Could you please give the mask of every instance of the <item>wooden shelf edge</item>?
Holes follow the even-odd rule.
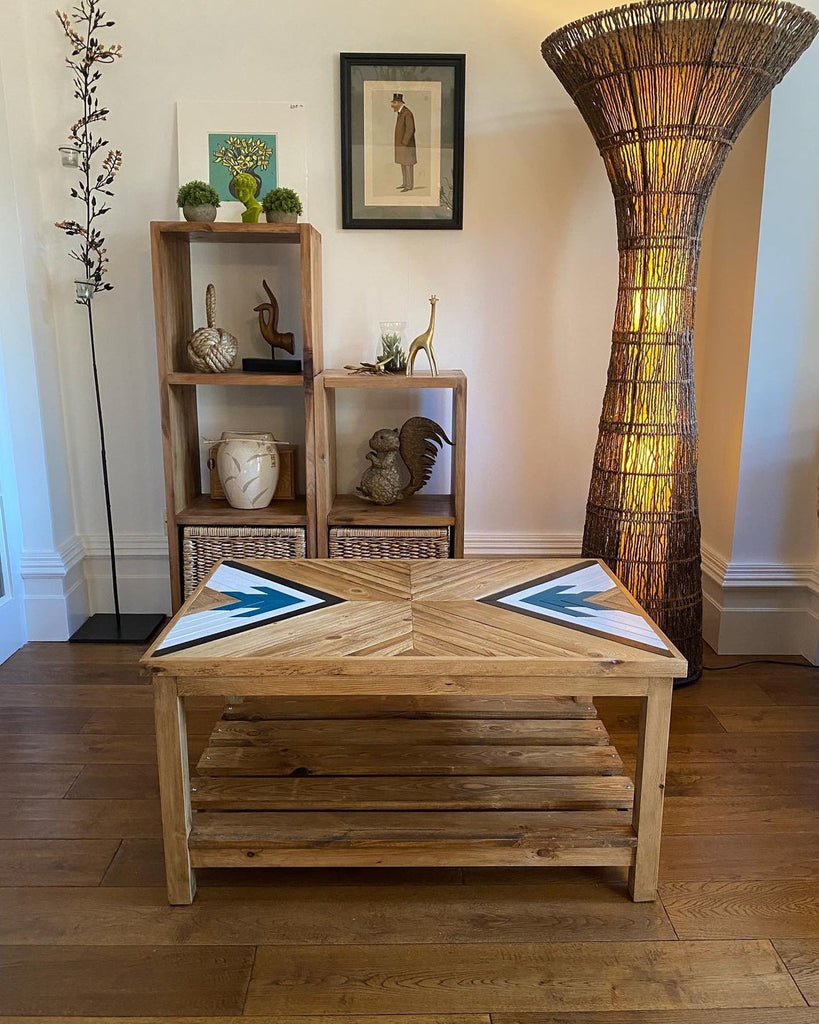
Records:
[[[334,499],[327,517],[327,526],[412,527],[439,526],[455,526],[454,495],[414,495],[409,499],[386,506],[373,504],[353,494],[338,494]]]
[[[274,387],[304,387],[304,376],[300,374],[271,374],[242,371],[209,374],[203,373],[174,371],[167,374],[165,378],[166,384],[173,386],[240,386],[249,387],[253,386]]]
[[[173,525],[181,526],[308,526],[308,518],[305,496],[298,496],[292,500],[277,500],[265,508],[246,510],[233,508],[225,501],[213,500],[207,495],[202,495],[173,516]]]
[[[429,371],[419,372],[411,376],[400,374],[387,374],[369,375],[359,374],[343,369],[326,369],[317,376],[317,381],[326,388],[331,389],[349,388],[360,389],[408,389],[423,388],[456,389],[464,385],[466,380],[464,372],[460,370],[444,370],[434,377]]]

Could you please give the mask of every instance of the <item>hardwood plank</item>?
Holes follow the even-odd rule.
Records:
[[[402,746],[446,744],[515,745],[608,745],[608,735],[600,720],[492,720],[408,720],[395,721],[382,719],[374,720],[355,720],[251,722],[243,721],[221,721],[216,724],[210,742],[215,746],[308,746],[354,744]]]
[[[241,1014],[253,958],[251,946],[205,946],[178,948],[122,945],[45,947],[29,945],[0,947],[0,1014],[43,1014],[134,1016],[156,1014],[164,1016],[178,1014]]]
[[[651,942],[557,943],[538,944],[447,946],[352,946],[294,949],[283,946],[258,948],[244,1013],[252,1015],[268,1012],[272,1005],[281,1013],[389,1012],[398,999],[406,1012],[479,1012],[569,1010],[619,1010],[754,1006],[799,1006],[804,1001],[768,942]]]
[[[714,713],[728,733],[802,733],[819,732],[819,702],[814,706],[792,706],[761,709],[757,708],[731,707],[719,708]]]
[[[819,894],[814,880],[789,879],[727,882],[670,882],[661,884],[662,898],[677,933],[681,939],[746,938],[760,937],[785,938],[814,938],[819,931]]]
[[[225,707],[224,719],[245,721],[295,719],[417,718],[518,719],[588,719],[597,717],[595,706],[588,704],[579,704],[570,697],[545,697],[537,699],[446,695],[436,697],[388,695],[354,696],[283,697],[274,699],[248,698],[239,703]]]
[[[815,833],[789,833],[773,829],[768,834],[760,835],[741,834],[731,835],[685,835],[665,834],[661,850],[660,878],[665,883],[675,881],[732,881],[772,879],[816,879],[819,875],[819,844]]]
[[[669,745],[669,765],[676,768],[711,763],[730,765],[737,760],[775,763],[813,761],[819,757],[819,735],[805,733],[725,734],[705,734],[678,736],[672,734]],[[634,736],[611,731],[611,740],[623,757],[634,754],[636,747]]]
[[[303,898],[307,891],[326,886],[363,886],[372,887],[461,885],[462,873],[459,868],[331,868],[327,869],[307,868],[290,868],[281,871],[243,867],[239,869],[202,868],[197,871],[198,890],[204,887],[228,887],[299,888]],[[163,847],[160,839],[125,839],[122,843],[101,884],[105,886],[130,887],[164,887],[165,883]]]
[[[687,767],[670,765],[667,774],[666,798],[684,796],[719,798],[739,796],[773,796],[778,795],[787,800],[802,800],[815,797],[819,790],[819,763],[767,762],[737,760],[732,760],[729,772],[720,764],[692,764]]]
[[[732,672],[715,678],[715,673],[707,673],[697,684],[677,690],[674,695],[674,705],[678,708],[694,706],[706,706],[713,709],[723,705],[738,706],[774,706],[774,700],[762,687],[743,674]]]
[[[1,944],[40,945],[233,945],[281,943],[284,936],[294,958],[311,947],[372,943],[399,964],[404,950],[417,945],[463,944],[472,945],[507,943],[506,956],[514,959],[514,951],[520,943],[573,940],[582,935],[592,957],[597,944],[651,941],[676,945],[674,933],[661,904],[632,904],[623,886],[550,883],[551,872],[543,872],[542,881],[514,888],[492,885],[402,884],[399,873],[391,871],[392,884],[366,882],[377,871],[295,873],[300,880],[288,882],[289,871],[266,873],[282,883],[237,887],[201,887],[193,904],[183,911],[168,906],[164,888],[113,888],[12,889],[1,893],[0,938]],[[332,880],[323,884],[310,883],[310,877]]]
[[[41,840],[35,843],[28,840],[0,840],[0,886],[95,886],[100,883],[119,846],[119,840]]]
[[[358,1016],[351,1015],[315,1016],[299,1015],[296,1023],[292,1016],[263,1015],[255,1018],[256,1024],[492,1024],[489,1015],[463,1014],[426,1014],[420,1015],[391,1014]],[[80,1016],[68,1017],[42,1016],[34,1017],[0,1017],[0,1024],[248,1024],[244,1016],[109,1017],[84,1017]],[[783,1024],[790,1024],[788,1019]]]
[[[91,715],[90,709],[75,708],[35,707],[4,708],[0,706],[0,734],[9,733],[52,733],[75,734],[81,732]]]
[[[0,760],[9,763],[79,763],[130,764],[153,764],[156,760],[156,749],[153,736],[72,735],[34,734],[29,736],[0,735]],[[203,737],[193,737],[189,740],[191,748],[202,749]]]
[[[0,793],[3,797],[40,798],[59,798],[64,797],[82,770],[83,765],[27,765],[0,765]]]
[[[588,810],[596,808],[627,808],[633,806],[634,786],[625,776],[525,777],[411,777],[364,777],[272,779],[262,777],[224,778],[203,776],[193,780],[192,803],[195,808],[205,810],[337,810],[341,809],[376,810],[447,809]]]
[[[774,946],[794,979],[806,1001],[813,1007],[819,1007],[819,937],[802,940],[776,940]]]
[[[665,834],[708,834],[717,835],[742,833],[767,834],[791,831],[796,832],[819,832],[819,806],[811,806],[799,800],[787,800],[782,796],[741,796],[725,798],[715,797],[682,797],[667,797],[664,827]]]
[[[153,837],[161,834],[159,805],[157,800],[98,800],[0,799],[0,839],[117,839],[129,837]]]
[[[82,734],[154,735],[155,727],[153,712],[147,709],[106,709],[93,711],[81,730]],[[187,710],[188,733],[192,735],[208,736],[221,715],[219,710],[198,708]]]
[[[123,684],[118,685],[106,684],[56,684],[52,682],[14,683],[6,677],[3,665],[3,684],[0,688],[0,707],[95,708],[152,708],[152,694],[147,678],[139,685]],[[43,675],[42,669],[37,676],[41,679]]]
[[[718,719],[717,714],[706,706],[689,705],[680,707],[673,706],[671,716],[671,731],[676,736],[705,733],[722,733],[726,731]],[[599,716],[608,729],[619,733],[636,730],[639,723],[639,698],[602,697],[594,701]]]
[[[155,762],[150,764],[90,764],[83,767],[76,780],[66,794],[66,799],[93,800],[103,799],[114,800],[142,800],[158,798],[159,790],[157,766]]]
[[[304,749],[247,747],[208,747],[197,765],[197,770],[204,775],[462,775],[486,774],[507,775],[581,775],[622,774],[622,765],[615,749],[608,746],[544,747],[529,746],[507,747],[498,745],[489,747],[452,745],[406,747],[402,749],[366,747],[348,744],[343,747],[312,745]]]
[[[770,677],[764,679],[757,684],[764,693],[777,705],[794,705],[801,706],[819,704],[819,685],[816,672],[790,672],[786,669],[772,673]]]
[[[774,1011],[769,1007],[755,1008],[727,1009],[640,1011],[589,1013],[541,1013],[521,1014],[495,1013],[491,1014],[492,1024],[774,1024],[819,1024],[819,1011],[806,1007],[778,1008]],[[32,1020],[23,1024],[40,1024]]]

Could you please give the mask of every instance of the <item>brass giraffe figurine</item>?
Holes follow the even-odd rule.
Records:
[[[432,375],[437,376],[438,370],[432,344],[434,330],[437,296],[432,295],[429,300],[431,305],[430,320],[427,330],[413,340],[409,348],[407,363],[407,375],[413,375],[413,370],[415,359],[419,351],[423,350],[427,355]]]

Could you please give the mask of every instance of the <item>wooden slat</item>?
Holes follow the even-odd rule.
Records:
[[[0,687],[0,707],[89,708],[152,708],[152,695],[148,678],[141,684],[125,684],[117,685],[72,683],[43,683],[42,678],[51,678],[51,673],[41,670],[35,683],[7,683],[4,676],[4,685]]]
[[[774,946],[794,979],[807,1002],[814,1007],[819,1007],[819,938],[800,940],[776,940]],[[781,1024],[778,1018],[777,1024]]]
[[[476,777],[456,778],[303,778],[287,779],[198,777],[192,782],[192,806],[205,810],[405,810],[416,809],[439,810],[501,810],[584,810],[632,807],[634,786],[626,776],[594,777]]]
[[[663,882],[690,881],[731,881],[771,879],[819,879],[819,844],[815,833],[791,833],[773,830],[768,834],[712,835],[708,834],[688,835],[673,835],[664,830],[660,867],[660,877]]]
[[[380,720],[374,723],[366,720],[296,721],[260,722],[224,721],[217,724],[210,738],[210,746],[307,746],[359,744],[404,746],[446,744],[517,745],[589,745],[608,744],[608,735],[602,724],[595,720],[499,720],[485,719],[480,721],[458,720],[423,721],[409,720],[400,721]]]
[[[624,898],[622,887],[556,882],[570,872],[560,869],[479,870],[491,874],[528,874],[532,879],[516,885],[458,884],[455,869],[290,869],[286,871],[245,870],[207,874],[212,884],[201,886],[192,909],[180,913],[166,907],[160,879],[159,889],[69,888],[4,893],[4,919],[0,922],[4,943],[78,945],[255,945],[284,942],[293,947],[362,943],[393,945],[400,957],[401,943],[460,943],[548,941],[571,941],[581,935],[588,944],[628,939],[677,941],[661,904],[637,905]]]
[[[253,962],[253,946],[181,946],[177,947],[125,946],[112,944],[105,946],[45,946],[25,945],[0,947],[0,1014],[40,1016],[50,1014],[132,1017],[154,1014],[166,1017],[177,1014],[238,1014],[242,1012],[245,993]]]
[[[597,717],[595,706],[590,703],[577,703],[570,697],[543,697],[537,700],[447,696],[426,698],[422,697],[374,695],[370,696],[280,698],[274,699],[250,698],[226,708],[223,716],[226,720],[249,721],[276,719],[326,719],[389,718],[548,719],[592,719]]]
[[[119,846],[119,839],[110,840],[44,840],[34,843],[29,840],[0,840],[0,887],[13,886],[97,886],[101,881]]]
[[[376,864],[380,865],[559,864],[631,864],[636,841],[627,812],[609,810],[592,812],[401,812],[250,812],[240,813],[199,812],[195,815],[190,840],[193,865],[236,866]]]
[[[59,798],[65,796],[81,772],[83,765],[5,765],[0,768],[0,794],[7,798]]]
[[[613,775],[622,774],[622,763],[615,749],[609,746],[574,746],[570,747],[520,746],[516,747],[443,745],[407,747],[403,749],[375,748],[364,745],[348,744],[343,748],[317,745],[301,749],[281,749],[258,747],[208,747],[197,765],[198,772],[205,775],[413,775]]]
[[[245,1007],[246,1014],[261,1014],[274,1005],[279,1013],[382,1013],[395,1007],[397,1000],[406,1013],[455,1010],[467,1012],[578,1010],[589,1011],[754,1006],[801,1006],[802,998],[769,943],[760,941],[706,942],[635,942],[450,945],[267,947],[259,948]]]
[[[154,800],[0,799],[0,839],[98,839],[134,837],[153,837],[161,834],[161,823],[158,802]]]
[[[612,1011],[600,1013],[592,1012],[556,1012],[515,1014],[511,1013],[492,1013],[492,1024],[774,1024],[819,1024],[819,1010],[806,1007],[778,1007],[773,1012],[770,1006],[760,1007],[670,1010],[658,1011]],[[40,1021],[30,1021],[25,1024],[40,1024]],[[71,1024],[71,1022],[56,1022],[56,1024]],[[164,1024],[158,1021],[151,1024]]]
[[[679,938],[694,939],[729,938],[737,937],[815,938],[819,931],[819,892],[814,880],[790,879],[728,882],[670,882],[662,885],[662,898]]]

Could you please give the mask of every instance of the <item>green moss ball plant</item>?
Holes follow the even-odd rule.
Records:
[[[303,211],[302,203],[298,195],[294,190],[283,187],[279,187],[266,193],[262,200],[262,205],[268,222],[275,222],[294,223]]]
[[[213,221],[216,217],[216,211],[220,204],[219,194],[210,184],[198,180],[194,180],[181,186],[177,195],[177,205],[182,208],[186,220],[193,221]]]

